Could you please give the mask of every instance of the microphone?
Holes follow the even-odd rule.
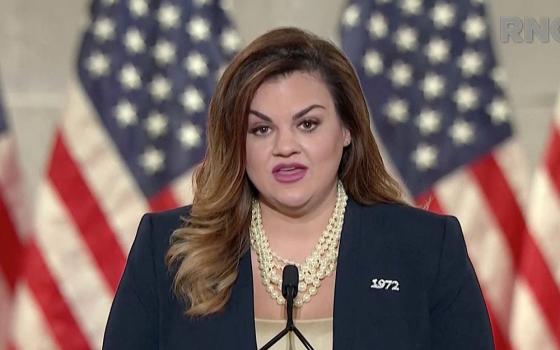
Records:
[[[299,273],[298,268],[294,265],[286,265],[283,270],[282,285],[282,296],[286,299],[287,309],[287,327],[291,332],[294,328],[293,317],[293,306],[294,300],[298,293]]]
[[[287,265],[283,268],[282,281],[282,296],[286,299],[287,315],[287,323],[285,328],[277,335],[261,348],[261,350],[267,350],[289,332],[294,332],[307,350],[314,350],[312,346],[294,324],[293,319],[293,314],[294,300],[298,293],[299,273],[297,266],[293,265]]]

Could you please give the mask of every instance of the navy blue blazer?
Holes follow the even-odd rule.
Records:
[[[467,253],[459,222],[454,217],[432,214],[422,210],[395,204],[379,204],[363,206],[349,198],[340,243],[335,286],[333,338],[334,350],[365,349],[445,349],[494,349],[489,320],[479,285]],[[171,232],[181,224],[181,216],[188,215],[188,206],[156,214],[146,214],[142,219],[112,306],[105,333],[103,350],[148,349],[256,349],[253,299],[253,282],[250,252],[246,252],[240,260],[239,273],[228,303],[223,311],[208,317],[193,319],[184,315],[185,305],[174,296],[171,290],[172,277],[168,272],[164,260]],[[388,284],[380,280],[396,281]]]

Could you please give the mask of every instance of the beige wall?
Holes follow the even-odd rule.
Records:
[[[53,135],[54,126],[64,107],[67,88],[74,62],[80,33],[86,21],[89,0],[0,0],[0,71],[4,93],[5,106],[17,135],[24,170],[30,194],[34,192],[43,169]],[[556,0],[490,0],[489,8],[493,21],[492,35],[495,39],[498,55],[509,76],[509,91],[515,114],[518,135],[532,165],[537,163],[551,117],[557,91],[560,87],[560,43],[506,44],[498,43],[499,16],[560,16],[560,3]],[[337,25],[339,14],[345,1],[305,0],[230,0],[232,15],[243,38],[246,43],[267,29],[281,25],[296,25],[337,40]]]

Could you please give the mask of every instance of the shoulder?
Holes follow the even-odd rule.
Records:
[[[143,215],[140,221],[134,242],[131,248],[128,258],[128,262],[140,266],[147,265],[151,263],[156,273],[166,270],[164,258],[168,250],[171,236],[174,231],[182,226],[189,214],[191,206],[190,205],[159,212],[147,213]]]
[[[369,252],[364,259],[369,261],[382,260],[390,264],[408,269],[416,270],[429,281],[435,281],[437,275],[443,265],[463,265],[468,259],[466,247],[459,221],[453,216],[432,213],[422,209],[400,204],[383,204],[379,203],[372,205],[359,205],[360,237],[360,245]]]
[[[190,205],[164,211],[148,213],[144,214],[140,222],[137,237],[141,234],[146,235],[150,235],[153,244],[158,245],[162,244],[167,245],[171,235],[174,231],[182,226],[189,215],[191,207]]]
[[[360,218],[362,222],[362,229],[377,228],[378,233],[391,234],[395,239],[410,240],[417,240],[431,245],[436,241],[441,241],[446,234],[456,235],[461,232],[460,226],[458,220],[454,216],[437,214],[423,209],[407,205],[392,203],[379,203],[372,205],[360,205],[361,209],[361,213]]]

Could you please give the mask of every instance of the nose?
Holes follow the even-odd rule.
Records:
[[[293,131],[289,130],[281,130],[279,128],[275,134],[273,151],[273,155],[283,157],[288,157],[294,154],[299,152],[299,144],[296,136]]]

